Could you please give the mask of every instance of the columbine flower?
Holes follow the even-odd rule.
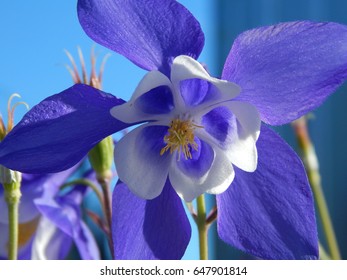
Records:
[[[76,168],[75,167],[68,170],[54,174],[44,174],[40,175],[22,174],[22,187],[21,185],[22,196],[19,211],[19,259],[64,259],[68,254],[73,243],[76,245],[82,259],[100,259],[99,252],[96,243],[92,234],[82,219],[82,215],[80,207],[86,188],[85,186],[77,186],[70,191],[58,195],[59,188]],[[7,212],[1,184],[0,187],[0,231],[0,259],[6,259],[7,255],[7,237],[8,227]]]
[[[129,126],[129,122],[148,122],[130,133],[116,146],[116,160],[119,176],[136,193],[151,200],[145,200],[133,195],[122,182],[114,190],[113,232],[116,258],[181,258],[190,239],[190,227],[180,199],[176,192],[188,200],[205,191],[217,194],[218,220],[218,234],[225,242],[261,258],[318,258],[317,237],[312,196],[301,161],[288,145],[267,126],[259,124],[259,120],[271,125],[278,125],[290,122],[320,105],[347,77],[347,27],[336,23],[292,22],[246,31],[237,38],[225,63],[221,80],[211,78],[196,60],[200,54],[204,43],[204,36],[196,19],[178,2],[171,0],[126,1],[122,0],[89,1],[79,0],[78,5],[79,19],[86,33],[97,42],[123,55],[141,67],[150,71],[140,83],[130,101],[126,104],[121,100],[87,86],[78,85],[48,98],[32,109],[4,140],[0,146],[0,163],[10,168],[28,172],[53,172],[65,169],[77,162],[99,141],[108,135]],[[21,159],[30,157],[30,162]]]
[[[255,143],[259,135],[260,119],[256,109],[252,105],[233,100],[239,93],[239,87],[229,82],[212,78],[197,61],[187,56],[179,56],[173,60],[170,79],[159,71],[152,71],[148,73],[139,85],[130,101],[111,110],[112,115],[119,120],[130,123],[137,123],[143,121],[150,121],[127,134],[115,147],[115,161],[120,180],[127,184],[134,193],[145,199],[151,199],[157,197],[162,191],[168,176],[171,184],[179,195],[183,197],[186,201],[190,201],[205,192],[216,194],[224,192],[229,186],[235,175],[232,164],[252,173],[256,168],[257,160],[257,153]]]

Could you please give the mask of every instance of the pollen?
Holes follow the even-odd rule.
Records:
[[[194,130],[197,128],[203,128],[195,124],[188,120],[175,119],[171,121],[170,126],[168,130],[168,134],[164,136],[164,141],[166,144],[166,146],[160,150],[160,155],[162,155],[169,150],[171,155],[174,151],[178,151],[178,160],[180,160],[181,154],[183,152],[185,159],[192,159],[191,148],[197,151],[198,146],[194,139]]]

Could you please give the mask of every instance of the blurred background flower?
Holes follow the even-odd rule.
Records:
[[[63,172],[52,174],[22,174],[22,184],[21,186],[22,196],[19,208],[19,248],[18,259],[65,259],[71,251],[73,245],[75,245],[81,259],[99,259],[100,255],[94,237],[89,229],[83,221],[82,211],[80,208],[82,201],[87,190],[86,186],[76,186],[72,189],[61,192],[60,187],[77,169],[78,165]],[[2,185],[0,187],[0,259],[7,259],[8,241],[8,225],[7,208],[4,197],[4,191]],[[93,176],[89,171],[88,176]]]

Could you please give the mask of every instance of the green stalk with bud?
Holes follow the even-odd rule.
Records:
[[[21,195],[21,173],[16,171],[11,170],[5,167],[0,165],[0,182],[4,189],[4,195],[8,210],[9,233],[8,244],[8,260],[16,260],[18,255],[19,224],[18,220],[19,216],[19,206]],[[0,114],[0,143],[12,129],[14,126],[14,112],[17,106],[21,105],[25,105],[28,110],[29,106],[24,102],[17,102],[12,108],[11,105],[12,99],[15,97],[20,97],[20,95],[15,93],[10,96],[8,103],[7,110],[8,112],[7,129],[2,118]]]

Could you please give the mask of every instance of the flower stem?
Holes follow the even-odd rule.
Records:
[[[206,213],[205,200],[204,193],[197,198],[197,222],[199,237],[200,261],[201,260],[207,260],[208,258],[208,240],[207,235],[208,227],[206,221]]]
[[[329,253],[332,259],[341,259],[341,257],[338,246],[334,230],[330,216],[328,208],[324,195],[321,183],[321,177],[320,177],[318,161],[315,151],[308,132],[307,125],[307,121],[305,117],[303,117],[292,123],[295,131],[299,146],[302,152],[303,161],[308,177],[315,199],[324,232],[326,237],[327,243],[329,249]]]
[[[114,260],[114,247],[112,235],[112,212],[111,195],[109,183],[109,179],[106,177],[98,177],[98,181],[102,189],[104,200],[104,209],[107,223],[108,233],[108,240],[111,254]]]
[[[319,259],[322,260],[331,260],[331,258],[325,250],[321,243],[319,241]]]
[[[5,194],[5,199],[7,203],[8,211],[9,231],[8,260],[16,260],[18,255],[18,240],[19,232],[18,219],[19,205],[21,194],[20,187],[20,183],[14,182],[10,184],[4,184]]]
[[[84,186],[89,187],[94,191],[101,205],[103,205],[103,198],[101,193],[98,188],[93,182],[89,180],[84,178],[79,178],[81,179],[76,179],[72,181],[65,183],[60,187],[61,190],[67,187],[71,186],[80,185]]]
[[[18,219],[19,199],[18,201],[8,204],[8,209],[9,229],[9,244],[8,259],[11,260],[15,260],[17,259],[18,251],[18,233],[19,235],[18,228]]]

